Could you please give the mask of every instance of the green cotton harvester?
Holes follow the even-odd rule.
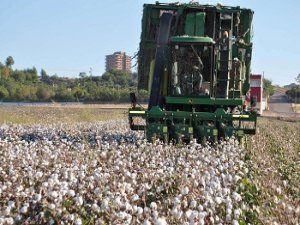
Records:
[[[143,12],[142,29],[138,59],[138,90],[148,90],[150,96],[147,110],[138,105],[135,93],[130,94],[132,105],[129,111],[129,122],[132,130],[143,130],[149,142],[160,139],[167,143],[171,141],[178,143],[195,139],[200,143],[222,139],[234,136],[242,142],[246,134],[255,134],[256,130],[257,113],[253,109],[256,103],[254,98],[250,97],[250,69],[252,53],[252,20],[254,12],[250,9],[217,5],[203,5],[196,3],[182,4],[178,3],[170,4],[164,4],[156,2],[155,4],[145,4]],[[146,122],[140,123],[142,117]]]

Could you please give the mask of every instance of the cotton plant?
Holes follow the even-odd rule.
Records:
[[[244,152],[239,146],[237,141],[233,139],[213,145],[200,145],[194,141],[182,146],[166,145],[158,141],[152,144],[144,140],[143,134],[129,130],[127,122],[121,120],[90,124],[86,123],[46,125],[0,125],[0,148],[2,153],[0,171],[1,176],[0,185],[0,224],[27,223],[46,223],[53,224],[60,221],[65,224],[83,224],[89,221],[95,224],[107,223],[112,224],[151,224],[156,225],[175,224],[236,224],[242,213],[243,200],[241,194],[237,192],[237,187],[240,181],[245,174]]]

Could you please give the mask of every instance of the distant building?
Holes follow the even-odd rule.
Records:
[[[261,115],[263,112],[267,107],[267,103],[265,99],[263,99],[263,76],[260,74],[251,74],[250,76],[250,80],[251,96],[255,98],[256,98],[257,102],[256,108],[258,113]]]
[[[120,52],[116,52],[111,55],[107,55],[106,58],[106,71],[109,71],[113,69],[116,70],[120,70],[126,72],[131,72],[131,57],[129,56],[124,52],[118,51]]]
[[[289,90],[298,86],[297,85],[296,83],[292,83],[288,85],[283,86],[285,87],[283,88],[289,89]]]

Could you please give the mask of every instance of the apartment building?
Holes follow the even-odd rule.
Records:
[[[114,54],[108,55],[106,57],[106,71],[109,71],[113,69],[116,70],[120,70],[126,72],[131,72],[131,57],[125,54],[127,53],[119,51],[117,52],[112,53]]]

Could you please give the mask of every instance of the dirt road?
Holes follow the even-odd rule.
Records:
[[[270,97],[269,104],[269,109],[271,112],[282,113],[294,113],[292,107],[291,103],[286,95],[282,93],[277,92],[272,96]]]

